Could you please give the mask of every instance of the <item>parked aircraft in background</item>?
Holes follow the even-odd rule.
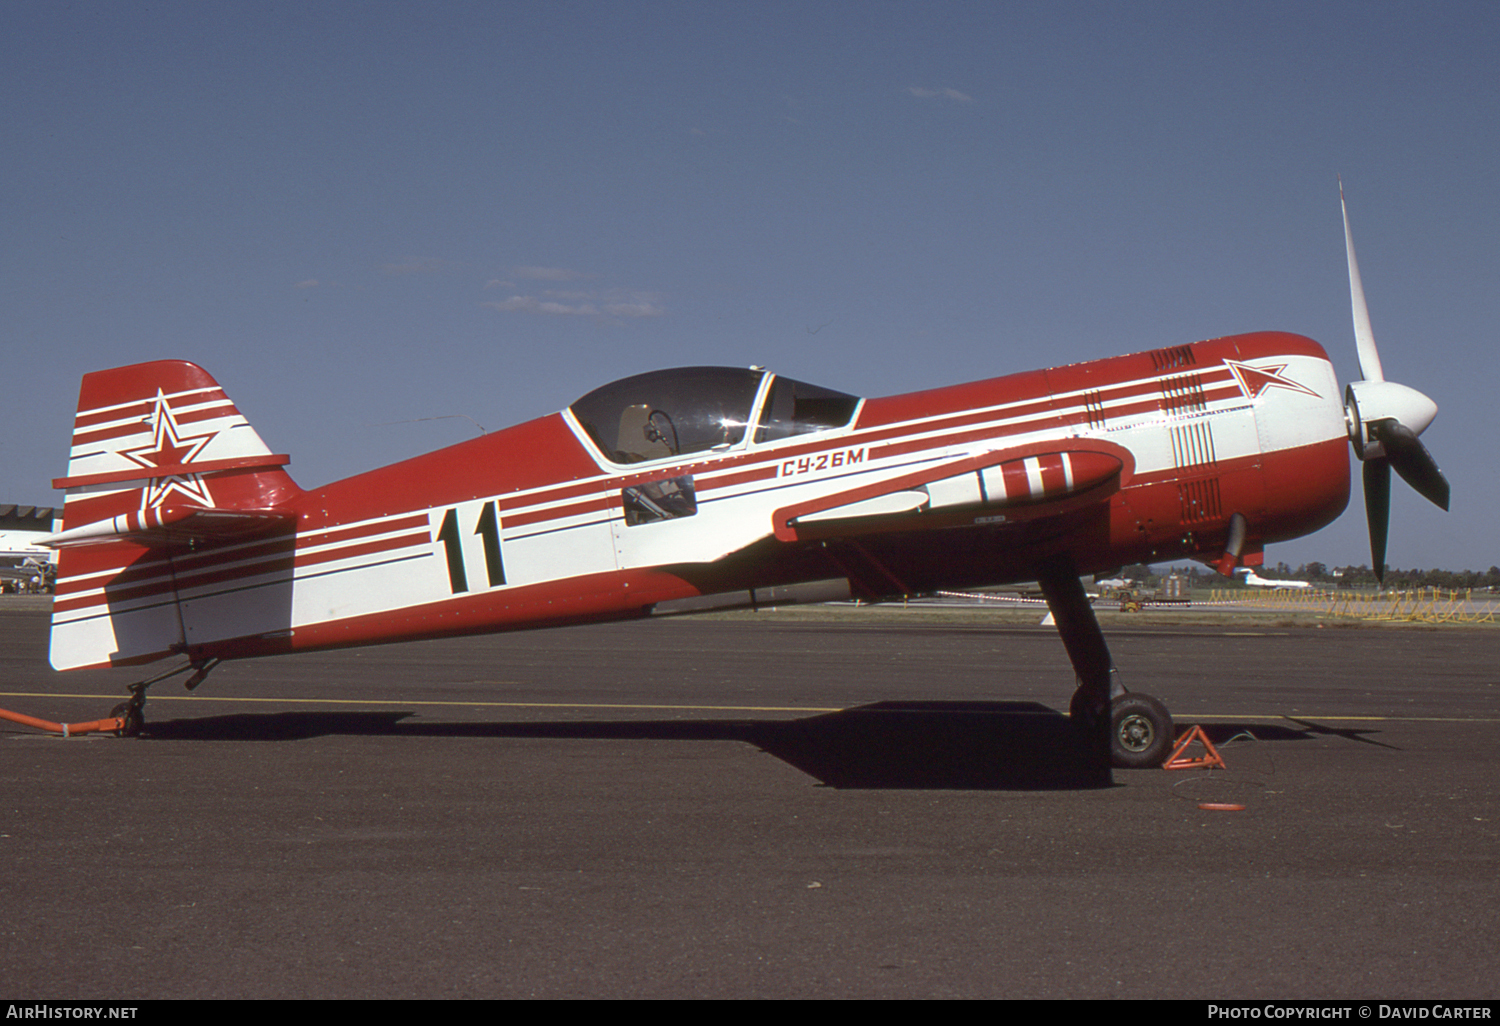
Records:
[[[1250,567],[1237,568],[1235,572],[1242,575],[1243,582],[1246,586],[1282,590],[1293,590],[1310,589],[1314,586],[1308,582],[1296,580],[1267,579],[1259,577]]]
[[[52,580],[56,550],[38,543],[38,539],[48,536],[57,529],[53,514],[61,512],[51,509],[0,503],[0,579],[6,582],[4,590],[44,590]]]
[[[55,550],[34,543],[33,539],[46,536],[52,532],[48,531],[34,532],[12,531],[0,531],[0,557],[34,557],[50,562],[54,560],[56,555]]]
[[[57,669],[138,664],[178,655],[186,664],[133,686],[126,730],[139,729],[148,684],[191,668],[190,688],[223,659],[853,595],[873,600],[1014,581],[1039,581],[1079,680],[1070,706],[1101,766],[1157,764],[1172,741],[1172,719],[1159,701],[1123,688],[1079,577],[1127,565],[1199,557],[1225,573],[1262,564],[1264,545],[1316,531],[1343,512],[1349,493],[1348,443],[1362,461],[1376,566],[1383,564],[1390,466],[1445,508],[1448,485],[1416,437],[1437,411],[1429,398],[1382,378],[1350,242],[1348,256],[1362,379],[1342,393],[1327,355],[1314,340],[1275,331],[1240,335],[890,397],[864,398],[753,368],[697,367],[649,372],[595,388],[563,411],[313,490],[300,489],[215,380],[191,362],[161,361],[91,373],[83,378],[67,476],[64,527],[46,542],[61,550],[50,653]]]
[[[0,504],[0,557],[35,557],[51,562],[55,557],[55,549],[39,543],[39,539],[45,538],[56,530],[56,519],[60,519],[61,511],[46,507],[25,506],[13,504]]]

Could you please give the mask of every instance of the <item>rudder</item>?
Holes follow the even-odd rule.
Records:
[[[300,491],[283,469],[290,457],[273,454],[218,384],[205,370],[187,361],[158,361],[91,373],[82,379],[67,474],[52,484],[66,491],[62,531],[44,540],[59,549],[57,593],[53,609],[52,663],[58,669],[149,661],[183,648],[183,633],[172,569],[172,554],[191,547],[265,532],[291,517],[281,509]]]

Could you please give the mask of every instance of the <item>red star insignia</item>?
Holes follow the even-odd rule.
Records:
[[[152,441],[150,445],[120,451],[122,455],[143,468],[152,469],[181,466],[192,462],[218,432],[186,437],[182,436],[169,403],[159,388],[152,414]],[[143,495],[143,508],[157,507],[174,491],[192,502],[212,507],[213,501],[205,483],[195,474],[164,476],[154,479]]]
[[[1286,363],[1257,367],[1248,364],[1225,359],[1224,363],[1231,371],[1244,394],[1251,399],[1258,398],[1267,388],[1281,388],[1316,397],[1318,393],[1304,385],[1285,376]]]

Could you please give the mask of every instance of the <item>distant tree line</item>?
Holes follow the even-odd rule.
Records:
[[[1486,571],[1459,571],[1386,568],[1383,587],[1398,590],[1433,588],[1443,590],[1492,590],[1500,592],[1500,567],[1492,566]],[[1255,569],[1258,576],[1270,580],[1280,579],[1303,580],[1327,589],[1350,588],[1373,590],[1378,586],[1372,569],[1367,565],[1333,567],[1314,561],[1293,568],[1284,562]],[[1245,587],[1239,579],[1231,581],[1208,568],[1196,565],[1163,567],[1156,571],[1143,563],[1122,567],[1118,575],[1154,588],[1163,577],[1173,572],[1191,577],[1194,588],[1230,588]]]

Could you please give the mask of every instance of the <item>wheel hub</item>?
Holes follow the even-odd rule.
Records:
[[[1132,752],[1142,752],[1151,747],[1155,737],[1155,730],[1149,718],[1139,714],[1132,714],[1125,717],[1118,726],[1118,739],[1122,747]]]

